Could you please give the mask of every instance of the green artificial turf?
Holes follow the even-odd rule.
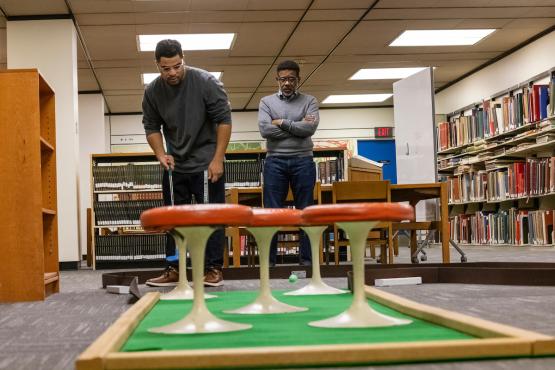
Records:
[[[204,349],[211,349],[274,346],[289,346],[400,342],[473,339],[474,337],[458,331],[407,316],[369,300],[370,305],[379,312],[396,317],[408,318],[414,321],[409,325],[381,328],[355,329],[341,329],[319,328],[308,326],[308,322],[327,318],[337,315],[349,307],[352,299],[352,294],[308,296],[284,296],[282,291],[273,291],[274,296],[281,301],[296,306],[309,307],[308,311],[296,313],[263,315],[248,315],[226,314],[221,311],[242,307],[251,302],[256,296],[257,292],[247,291],[217,292],[218,298],[206,300],[209,310],[217,316],[226,320],[252,324],[253,328],[243,331],[211,334],[177,335],[154,334],[146,331],[150,328],[166,325],[183,318],[189,311],[192,305],[192,301],[159,301],[141,322],[121,349],[122,352],[136,351]]]

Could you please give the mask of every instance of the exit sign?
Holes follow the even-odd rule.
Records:
[[[375,138],[392,138],[393,136],[393,127],[374,127],[374,134]]]

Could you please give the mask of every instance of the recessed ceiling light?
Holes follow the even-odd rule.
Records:
[[[496,30],[494,29],[454,29],[450,30],[406,30],[388,46],[441,46],[464,45],[472,45],[476,43]]]
[[[353,94],[349,95],[330,95],[322,101],[322,104],[333,104],[356,103],[365,103],[382,102],[391,97],[394,94]]]
[[[412,68],[383,68],[361,69],[351,76],[349,80],[360,80],[399,79],[407,77],[425,69],[427,67],[416,67]]]
[[[139,35],[139,51],[154,51],[157,43],[161,40],[166,39],[173,39],[179,41],[184,51],[199,50],[215,50],[230,49],[233,41],[235,37],[235,33],[209,33],[205,34],[170,34],[148,35]]]
[[[157,77],[161,74],[157,73],[143,73],[142,76],[143,84],[145,85],[151,82]],[[211,74],[217,79],[220,80],[222,73],[223,72],[208,72]]]

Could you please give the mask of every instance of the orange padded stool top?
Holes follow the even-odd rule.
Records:
[[[253,208],[252,210],[253,216],[249,225],[247,226],[256,227],[281,226],[297,226],[302,224],[302,212],[299,210],[287,208]]]
[[[243,226],[248,225],[252,217],[252,212],[251,207],[241,205],[227,204],[198,204],[194,205],[167,206],[155,208],[145,211],[141,215],[141,224],[146,230],[151,229],[162,231],[172,229],[179,226],[205,226],[220,225]]]
[[[405,220],[414,220],[415,215],[414,210],[410,205],[398,203],[387,203],[351,203],[309,206],[302,211],[302,217],[305,224],[314,225],[330,224],[335,222],[356,221],[392,221],[397,222]]]

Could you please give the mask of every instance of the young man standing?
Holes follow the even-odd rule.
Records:
[[[193,199],[197,203],[225,203],[224,157],[231,133],[231,112],[227,95],[221,83],[206,71],[185,65],[181,45],[177,40],[162,40],[156,45],[155,58],[160,75],[145,88],[142,106],[143,112],[143,123],[148,142],[164,169],[163,186],[164,204],[170,205],[173,197],[174,204],[190,204]],[[205,259],[205,285],[218,286],[223,285],[222,267],[224,239],[224,229],[218,229],[210,238],[207,244]],[[178,279],[178,271],[174,265],[169,265],[161,276],[147,281],[148,286],[176,286]],[[175,253],[175,242],[169,236],[165,254],[172,257]],[[172,170],[173,196],[171,192],[169,170]],[[164,147],[161,130],[165,138],[167,151]]]
[[[318,101],[312,96],[301,93],[297,89],[300,79],[300,68],[296,62],[287,59],[277,66],[278,93],[262,98],[260,102],[258,120],[261,136],[267,140],[267,152],[263,175],[263,194],[264,206],[268,208],[283,208],[290,187],[293,195],[295,208],[302,209],[313,204],[313,192],[316,176],[313,158],[313,143],[311,138],[317,128],[319,121]],[[308,237],[301,231],[300,248],[300,265],[310,265],[312,261]],[[277,238],[273,238],[270,253],[270,264],[275,266],[277,250]]]

